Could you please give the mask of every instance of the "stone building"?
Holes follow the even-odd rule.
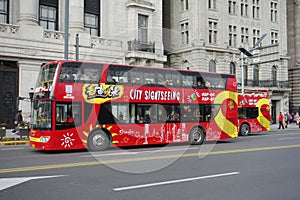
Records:
[[[289,76],[289,83],[292,90],[290,96],[290,111],[293,112],[300,112],[300,0],[287,0],[287,19],[289,23],[287,25],[288,30],[287,34],[288,40],[288,52],[290,56],[289,65],[288,64]]]
[[[65,17],[65,6],[66,0],[0,0],[0,119],[0,123],[6,122],[9,128],[13,127],[14,118],[17,108],[16,102],[17,97],[26,97],[25,100],[21,101],[19,106],[22,110],[25,118],[29,117],[30,105],[28,98],[30,89],[34,86],[41,64],[53,60],[64,59]],[[79,60],[97,61],[113,63],[124,63],[142,65],[150,65],[163,67],[163,63],[167,60],[163,53],[162,28],[162,0],[143,1],[137,0],[120,0],[116,1],[92,0],[69,0],[69,26],[68,59],[75,59],[75,43],[77,33],[79,38]]]
[[[83,60],[142,65],[150,65],[160,67],[170,67],[230,73],[237,73],[237,80],[241,83],[240,53],[238,47],[250,50],[263,34],[268,34],[253,53],[255,58],[245,58],[245,90],[252,89],[268,89],[271,95],[272,103],[272,115],[275,119],[279,111],[287,111],[289,106],[288,70],[286,4],[285,0],[153,0],[69,0],[69,22],[68,59],[76,59],[76,53],[75,44],[77,35],[79,40],[79,59]],[[64,59],[65,44],[66,6],[66,0],[0,0],[0,123],[5,122],[12,127],[17,107],[23,109],[25,118],[29,116],[30,104],[28,100],[20,102],[20,106],[15,105],[17,97],[29,97],[28,93],[34,85],[41,64],[53,60]]]
[[[176,68],[191,69],[215,72],[236,73],[238,82],[242,83],[242,74],[239,46],[251,52],[254,57],[249,57],[244,60],[244,90],[257,90],[268,89],[271,96],[271,112],[273,121],[275,122],[280,111],[285,112],[289,110],[289,94],[291,90],[288,87],[288,61],[289,59],[287,49],[287,24],[286,17],[287,13],[285,0],[226,0],[222,1],[212,0],[164,0],[164,28],[169,29],[164,36],[165,45],[165,49],[168,56],[168,65]],[[266,33],[266,37],[259,40]]]

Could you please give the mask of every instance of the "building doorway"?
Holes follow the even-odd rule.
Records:
[[[272,103],[271,110],[271,124],[276,124],[277,122],[277,116],[276,118],[277,114],[276,109],[277,109],[276,105],[278,101],[276,101],[272,100],[271,103]]]
[[[14,128],[14,120],[17,109],[16,105],[16,101],[18,92],[18,72],[17,63],[15,62],[0,61],[0,123],[4,123],[6,124],[6,128],[9,129]]]

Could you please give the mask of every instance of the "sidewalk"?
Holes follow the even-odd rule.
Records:
[[[300,131],[299,125],[293,124],[288,124],[288,128],[285,128],[284,130],[299,130]],[[279,129],[278,130],[279,124],[271,124],[270,129],[270,131],[274,131],[283,130],[284,129]]]
[[[0,146],[13,145],[20,145],[29,144],[29,138],[25,137],[20,138],[22,137],[21,136],[17,134],[12,132],[14,130],[12,129],[8,129],[7,128],[5,137],[2,138],[2,140],[0,140]]]

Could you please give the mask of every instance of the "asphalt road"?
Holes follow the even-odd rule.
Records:
[[[163,199],[214,200],[227,199],[234,200],[261,199],[265,200],[300,199],[300,132],[298,128],[284,130],[273,129],[269,132],[215,143],[207,143],[201,146],[190,146],[186,144],[119,149],[115,148],[104,152],[91,153],[86,151],[68,152],[43,152],[34,150],[24,145],[0,147],[0,199],[29,199],[33,200],[62,199],[115,199],[146,200]]]

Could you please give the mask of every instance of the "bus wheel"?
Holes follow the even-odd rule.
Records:
[[[250,133],[250,129],[249,125],[245,124],[241,124],[243,125],[240,127],[240,133],[242,136],[246,136]]]
[[[203,130],[204,129],[202,129],[198,127],[197,128],[193,128],[190,133],[189,136],[189,143],[193,145],[199,145],[203,143],[205,139],[205,134]]]
[[[110,144],[110,142],[109,138],[107,134],[101,130],[95,130],[89,134],[88,141],[88,149],[91,151],[100,151],[104,150],[108,148]]]

